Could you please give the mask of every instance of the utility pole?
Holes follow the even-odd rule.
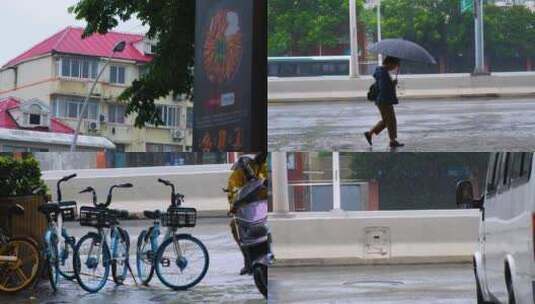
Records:
[[[358,40],[357,21],[357,11],[356,0],[350,0],[350,46],[351,50],[350,69],[350,77],[355,78],[359,76]]]
[[[483,75],[489,75],[485,68],[485,57],[484,50],[485,46],[484,41],[484,9],[483,0],[474,0],[475,30],[475,68],[473,74],[474,76]]]
[[[377,37],[379,43],[382,39],[381,19],[381,0],[377,0]],[[378,54],[378,65],[382,67],[382,63],[383,59],[381,54]]]

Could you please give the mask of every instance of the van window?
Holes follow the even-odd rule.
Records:
[[[487,191],[488,193],[492,193],[496,191],[497,186],[498,174],[499,154],[497,153],[492,153],[490,157],[489,164],[489,174],[488,178]]]
[[[515,153],[512,156],[511,180],[516,180],[522,176],[522,164],[524,157],[524,153]]]
[[[505,160],[503,164],[503,173],[502,178],[503,176],[502,183],[503,185],[507,185],[509,181],[511,173],[511,157],[512,153],[506,153],[505,156]]]
[[[528,179],[530,178],[532,165],[533,155],[532,153],[522,153],[523,155],[522,159],[521,176],[524,178]]]

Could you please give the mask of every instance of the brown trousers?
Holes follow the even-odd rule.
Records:
[[[397,123],[395,111],[393,105],[377,105],[380,112],[382,120],[377,123],[370,131],[370,133],[378,135],[386,128],[388,129],[389,136],[391,143],[397,139]]]

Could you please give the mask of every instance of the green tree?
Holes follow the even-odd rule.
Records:
[[[498,7],[493,5],[489,5],[485,7],[486,51],[492,62],[506,59],[524,59],[528,70],[532,65],[532,61],[535,57],[535,12],[530,11],[527,7],[517,5],[509,7]]]
[[[77,19],[84,19],[88,23],[83,36],[88,36],[95,33],[104,34],[116,27],[120,21],[127,21],[135,16],[145,25],[149,27],[148,38],[157,38],[158,43],[154,60],[146,66],[148,73],[133,82],[132,86],[126,89],[119,99],[123,101],[128,101],[127,114],[136,114],[135,123],[136,127],[143,127],[145,123],[156,124],[162,124],[153,101],[173,93],[191,95],[193,81],[192,68],[194,64],[195,1],[191,0],[184,1],[170,0],[153,1],[139,0],[80,0],[77,4],[69,8],[69,11],[75,15]]]
[[[470,54],[470,48],[473,44],[470,39],[473,32],[473,21],[468,14],[461,14],[459,0],[383,0],[382,15],[382,38],[403,38],[416,42],[428,50],[436,57],[440,64],[441,72],[447,72],[450,60]],[[377,20],[373,14],[367,17],[368,32],[376,37]]]
[[[268,3],[268,47],[270,56],[294,55],[303,53],[313,48],[332,47],[338,45],[342,38],[348,39],[349,31],[349,0],[295,0],[291,1],[285,0],[270,0]],[[362,11],[363,4],[364,0],[357,0],[358,12]]]

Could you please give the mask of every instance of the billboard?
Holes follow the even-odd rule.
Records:
[[[266,22],[267,0],[246,1],[240,0],[197,0],[196,15],[196,35],[194,109],[194,151],[242,151],[246,152],[267,150],[267,35]]]

